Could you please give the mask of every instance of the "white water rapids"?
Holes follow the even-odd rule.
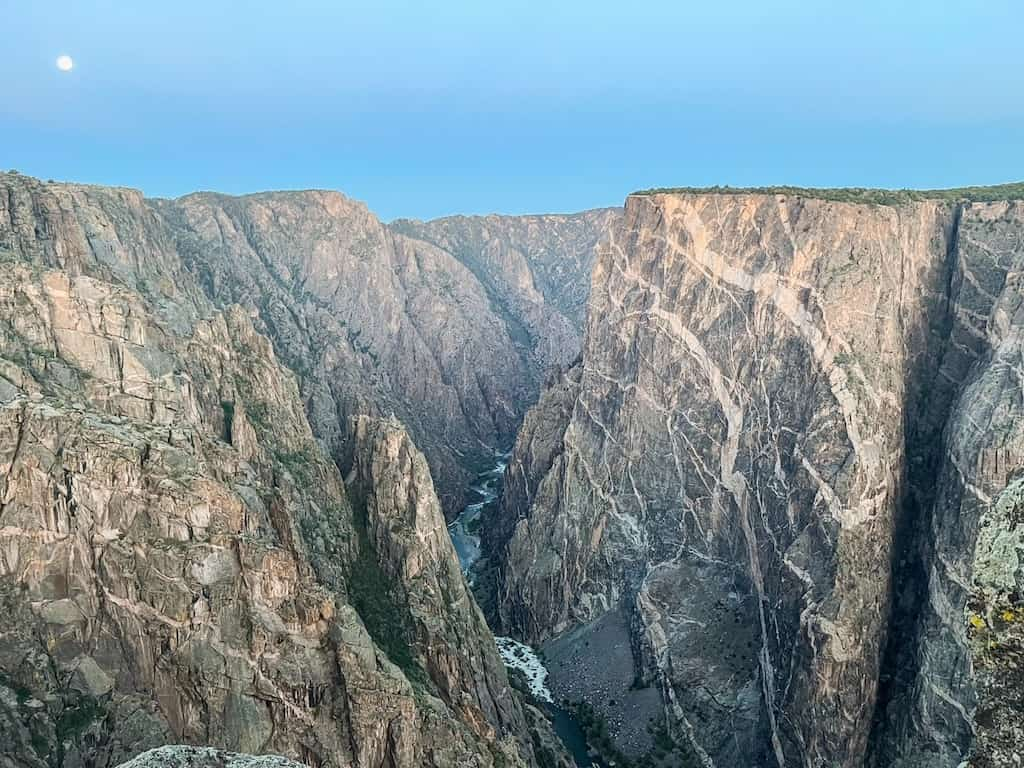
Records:
[[[492,468],[480,474],[472,489],[481,499],[466,506],[448,528],[463,571],[469,584],[473,583],[472,567],[480,557],[481,551],[478,531],[483,508],[497,499],[500,492],[501,479],[510,457],[510,453],[495,453],[496,463]],[[507,667],[521,671],[525,676],[532,694],[541,701],[552,702],[552,697],[547,685],[548,672],[533,648],[510,637],[495,637],[496,643],[500,654]]]

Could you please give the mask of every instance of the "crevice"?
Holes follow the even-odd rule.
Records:
[[[934,557],[931,529],[938,478],[944,457],[947,422],[963,383],[952,378],[944,368],[953,346],[958,298],[962,284],[959,245],[964,203],[952,208],[946,243],[941,301],[930,316],[925,318],[927,339],[924,351],[906,372],[906,401],[904,405],[904,461],[900,500],[894,521],[892,554],[890,566],[891,592],[887,630],[880,667],[879,685],[870,737],[869,765],[884,766],[896,755],[888,754],[906,726],[911,699],[920,671],[920,625],[928,602],[929,570]]]

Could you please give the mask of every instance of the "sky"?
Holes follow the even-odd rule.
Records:
[[[942,187],[1024,180],[1024,67],[1020,59],[1024,6],[1021,0],[702,0],[546,0],[414,0],[286,0],[135,2],[124,0],[0,0],[0,167],[44,178],[138,187],[151,196],[175,196],[202,189],[236,194],[270,189],[329,188],[365,201],[381,218],[427,218],[456,213],[562,212],[618,204],[633,190],[659,186],[754,185]],[[75,68],[65,73],[54,64],[61,53],[72,56]]]

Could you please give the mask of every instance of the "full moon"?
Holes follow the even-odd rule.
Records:
[[[60,55],[56,60],[56,65],[59,70],[66,72],[71,71],[74,65],[74,63],[71,57],[65,54],[66,55]]]

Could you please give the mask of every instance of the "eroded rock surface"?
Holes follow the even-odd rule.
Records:
[[[527,351],[534,371],[546,372],[553,366],[566,366],[579,354],[589,292],[590,276],[598,246],[621,216],[621,209],[599,209],[576,214],[564,215],[448,217],[427,222],[399,220],[391,224],[392,228],[445,249],[468,267],[486,289],[498,314],[504,319],[514,340]]]
[[[312,427],[333,455],[342,457],[347,449],[347,420],[358,413],[396,414],[408,425],[430,457],[450,513],[460,507],[476,460],[491,446],[509,443],[531,393],[531,372],[515,348],[502,321],[494,315],[483,287],[460,262],[440,248],[393,233],[361,204],[331,192],[265,193],[239,198],[201,194],[156,204],[186,262],[217,302],[248,306],[286,364],[299,374]],[[502,377],[489,374],[500,368]]]
[[[465,503],[467,487],[495,449],[509,446],[527,408],[535,401],[546,367],[578,355],[580,322],[595,245],[616,215],[606,210],[564,217],[502,217],[481,232],[474,220],[453,232],[449,220],[385,226],[361,204],[334,192],[308,191],[231,197],[206,193],[151,203],[190,270],[218,304],[237,303],[252,311],[258,329],[273,340],[279,358],[297,373],[313,431],[332,454],[345,462],[347,420],[357,414],[398,415],[429,460],[444,508],[450,519]]]
[[[481,534],[492,567],[481,581],[501,629],[549,649],[555,695],[586,698],[631,756],[653,755],[665,766],[1009,766],[1022,759],[1024,590],[1021,304],[1024,202],[968,203],[895,196],[887,206],[777,194],[659,194],[631,196],[625,209],[568,216],[476,217],[383,225],[363,207],[335,193],[312,192],[147,201],[131,190],[52,184],[0,173],[0,611],[0,767],[112,766],[166,743],[211,745],[196,759],[243,760],[217,751],[267,752],[319,766],[565,766],[544,716],[514,695],[488,629],[462,578],[445,526],[481,459],[509,441],[543,377],[548,383],[520,429],[500,508],[487,514]],[[665,753],[661,720],[676,748]]]
[[[192,277],[162,219],[135,191],[43,183],[0,174],[0,612],[0,766],[114,766],[150,748],[181,742],[251,753],[271,752],[315,766],[478,766],[535,764],[530,731],[548,726],[525,715],[511,693],[493,641],[460,577],[450,545],[419,548],[414,531],[445,529],[423,458],[406,436],[359,440],[351,461],[375,469],[351,492],[310,429],[296,377],[278,361],[271,343],[238,305],[215,306]],[[416,515],[397,503],[372,505],[375,536],[369,537],[362,503],[394,490],[369,481],[404,483]]]
[[[302,764],[274,755],[253,755],[234,753],[206,747],[197,747],[182,745],[169,745],[148,751],[122,764],[121,768],[301,768]]]
[[[506,491],[487,546],[499,566],[496,617],[503,629],[536,642],[586,628],[620,607],[631,615],[635,686],[657,685],[671,734],[693,764],[770,766],[957,765],[968,758],[975,729],[977,765],[1002,765],[1023,713],[1008,681],[1019,675],[1020,523],[1016,478],[1021,466],[1019,351],[1020,268],[1024,253],[1024,204],[927,201],[874,205],[765,194],[656,194],[629,197],[624,218],[595,264],[582,361],[555,380],[527,417],[506,475]]]
[[[396,419],[381,420],[363,416],[354,419],[354,457],[350,482],[358,506],[357,519],[375,562],[366,566],[379,568],[384,581],[405,590],[398,601],[406,610],[386,624],[395,633],[404,625],[409,633],[408,644],[421,653],[423,670],[438,687],[444,700],[462,713],[463,718],[485,730],[497,725],[504,731],[526,732],[521,710],[508,685],[504,667],[482,613],[467,588],[432,482],[426,461]]]

